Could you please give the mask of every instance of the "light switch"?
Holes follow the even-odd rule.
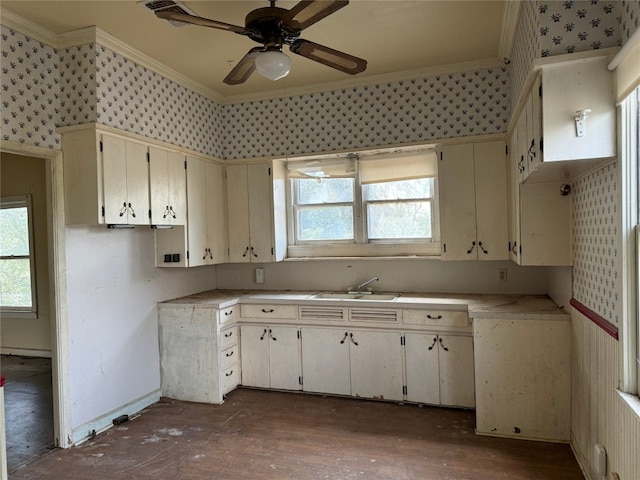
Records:
[[[259,268],[255,269],[255,282],[259,284],[265,283],[264,282],[264,269],[262,268]]]

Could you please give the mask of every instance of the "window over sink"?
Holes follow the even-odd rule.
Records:
[[[437,159],[434,147],[421,146],[404,149],[387,149],[341,155],[310,157],[287,162],[288,186],[288,257],[363,257],[440,255],[437,192]]]

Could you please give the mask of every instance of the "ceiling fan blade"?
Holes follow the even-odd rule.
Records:
[[[228,75],[224,78],[223,83],[230,85],[235,85],[243,83],[248,79],[255,69],[255,59],[259,53],[263,51],[263,47],[254,47],[241,59]]]
[[[308,27],[345,6],[350,2],[347,0],[302,0],[286,13],[282,19],[282,25],[288,29],[295,31],[300,31]]]
[[[155,12],[156,16],[165,20],[170,20],[207,27],[231,31],[242,35],[246,35],[250,32],[243,27],[242,27],[201,17],[169,11],[160,11]]]
[[[359,73],[365,70],[368,62],[365,60],[337,50],[303,39],[299,39],[291,44],[290,49],[293,53],[300,55],[330,67],[352,75]]]

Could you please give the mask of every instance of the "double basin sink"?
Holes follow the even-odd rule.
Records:
[[[311,298],[318,299],[342,299],[355,300],[378,301],[390,301],[394,300],[400,296],[400,294],[388,293],[378,293],[356,292],[322,292],[312,296]]]

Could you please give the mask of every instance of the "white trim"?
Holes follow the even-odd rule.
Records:
[[[57,35],[49,30],[19,16],[7,10],[0,7],[0,23],[5,26],[50,46],[55,47]]]
[[[505,8],[503,18],[502,30],[499,51],[498,57],[503,59],[508,58],[511,53],[516,27],[521,5],[521,1],[515,1],[509,0],[505,2]]]
[[[30,357],[52,358],[52,352],[49,350],[45,350],[22,348],[0,347],[0,355],[10,355]]]
[[[75,447],[91,438],[94,431],[97,434],[104,432],[113,426],[113,419],[125,414],[130,417],[138,413],[145,408],[159,401],[160,399],[161,390],[157,389],[139,398],[128,403],[97,418],[79,426],[73,429],[72,442]]]
[[[640,28],[636,28],[635,32],[630,36],[622,47],[617,53],[608,65],[608,69],[612,71],[616,69],[633,49],[637,45],[635,44],[640,44]]]
[[[52,356],[54,437],[56,446],[66,448],[71,446],[71,407],[69,379],[69,345],[66,288],[65,229],[63,175],[62,168],[62,152],[12,141],[3,141],[0,148],[2,152],[36,157],[46,160],[48,239],[50,289],[50,302],[52,338]]]

